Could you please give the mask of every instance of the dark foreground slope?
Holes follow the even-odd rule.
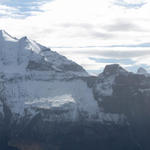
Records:
[[[121,121],[116,122],[112,120],[100,121],[95,121],[91,120],[85,121],[83,117],[73,122],[63,120],[61,121],[43,121],[42,118],[44,116],[38,115],[35,117],[26,125],[22,122],[19,124],[15,124],[15,123],[10,126],[6,124],[4,125],[5,131],[2,128],[1,141],[6,140],[7,143],[22,150],[26,149],[27,150],[52,150],[58,149],[61,150],[84,150],[82,149],[91,150],[149,150],[150,146],[149,140],[150,126],[150,111],[149,107],[150,95],[149,88],[150,90],[150,78],[145,76],[145,75],[129,73],[119,66],[112,65],[110,66],[106,66],[104,72],[97,77],[84,77],[80,79],[87,83],[87,84],[93,91],[93,93],[101,109],[103,108],[103,113],[110,114],[119,114],[120,116],[124,116]],[[9,112],[6,111],[9,118]],[[7,123],[7,119],[3,121]],[[108,117],[105,114],[104,117]],[[6,136],[8,138],[2,138]]]

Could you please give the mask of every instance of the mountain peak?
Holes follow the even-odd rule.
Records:
[[[0,41],[16,41],[17,39],[8,34],[5,30],[0,30]]]
[[[20,38],[19,41],[19,42],[26,43],[31,43],[31,40],[26,36],[24,36]]]
[[[23,36],[20,40],[27,40],[28,39],[27,36]]]
[[[106,65],[106,67],[104,69],[103,74],[106,75],[112,75],[120,73],[127,73],[127,71],[118,64],[112,64],[110,65]]]
[[[147,70],[142,67],[140,67],[137,71],[138,74],[147,74],[148,73]]]
[[[0,30],[0,34],[6,33],[6,31],[4,30]]]
[[[0,53],[1,53],[0,58],[0,62],[1,72],[3,69],[5,73],[12,73],[13,76],[14,73],[19,73],[24,71],[25,73],[30,74],[27,69],[29,67],[31,72],[31,70],[41,71],[39,72],[43,73],[43,71],[47,71],[45,74],[45,76],[53,71],[56,75],[60,76],[63,74],[67,74],[68,77],[77,76],[87,76],[88,74],[81,66],[61,55],[57,53],[50,50],[49,48],[45,47],[25,36],[19,39],[14,38],[5,31],[4,30],[0,30],[0,48],[1,46]],[[43,76],[40,77],[43,78]]]

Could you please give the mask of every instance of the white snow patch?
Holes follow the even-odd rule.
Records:
[[[0,41],[5,41],[3,40],[8,41],[14,42],[18,40],[17,39],[13,37],[3,30],[0,30]]]
[[[70,110],[75,109],[77,112],[77,110],[87,112],[90,116],[98,112],[99,110],[97,103],[93,97],[92,91],[91,89],[87,87],[86,83],[81,80],[77,80],[66,82],[68,81],[55,81],[51,82],[41,81],[32,81],[27,81],[10,83],[5,86],[7,90],[7,96],[8,102],[12,112],[18,114],[22,116],[24,115],[24,110],[30,108],[32,108],[37,109],[35,108],[49,109],[58,108],[64,110]]]
[[[107,77],[109,78],[104,79],[104,81],[97,84],[96,86],[96,90],[99,95],[104,96],[111,96],[113,92],[112,86],[114,82],[115,78],[115,76],[113,75],[111,76]]]
[[[52,108],[65,106],[65,104],[69,104],[73,103],[71,104],[75,103],[75,102],[71,95],[60,95],[62,96],[50,97],[46,98],[42,98],[32,101],[25,102],[25,104],[33,107],[45,109],[50,109]]]
[[[104,113],[99,107],[96,101],[93,96],[92,90],[89,88],[85,82],[81,80],[63,81],[37,81],[25,80],[27,81],[15,82],[8,83],[5,85],[6,91],[7,103],[13,114],[20,115],[18,116],[23,117],[26,113],[33,117],[38,113],[42,113],[45,109],[45,111],[52,111],[48,114],[49,118],[44,115],[43,116],[43,120],[51,121],[57,119],[77,120],[79,116],[80,115],[84,115],[88,118],[85,118],[92,121],[97,121],[106,122],[104,121],[118,123],[125,118],[120,115],[116,114]],[[63,111],[66,113],[58,114],[60,115],[54,113],[50,113],[54,111],[58,111],[59,112]]]
[[[139,89],[139,91],[143,93],[146,92],[150,92],[150,88],[146,89]]]

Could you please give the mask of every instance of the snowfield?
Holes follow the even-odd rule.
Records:
[[[62,81],[54,81],[50,82],[42,81],[32,81],[28,80],[30,81],[17,82],[19,83],[14,82],[6,84],[5,87],[7,89],[6,97],[12,100],[8,102],[11,109],[13,113],[17,113],[21,115],[24,115],[24,109],[29,107],[33,109],[39,109],[37,108],[48,109],[65,109],[63,110],[76,109],[74,110],[80,109],[81,111],[85,111],[91,114],[97,113],[99,109],[97,104],[93,97],[93,95],[91,89],[87,87],[86,83],[80,80],[70,81],[72,82]]]

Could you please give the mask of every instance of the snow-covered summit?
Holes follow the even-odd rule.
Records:
[[[32,40],[26,36],[19,39],[14,38],[4,31],[2,29],[0,32],[0,91],[2,88],[2,92],[0,92],[0,109],[1,109],[5,106],[3,100],[4,98],[10,111],[14,117],[16,116],[22,117],[27,115],[27,114],[33,117],[38,113],[42,113],[42,111],[53,111],[54,115],[49,112],[49,120],[57,119],[58,116],[55,113],[55,111],[59,111],[63,115],[59,115],[59,118],[68,119],[74,120],[74,119],[78,118],[79,113],[83,111],[85,113],[89,115],[88,119],[94,114],[96,114],[99,108],[94,98],[91,90],[84,81],[83,81],[78,77],[88,76],[88,73],[79,65],[54,51],[47,47],[43,46],[35,41]],[[43,116],[43,121],[47,117]],[[2,102],[2,108],[1,107]]]
[[[87,76],[88,74],[83,68],[74,62],[61,55],[56,52],[52,51],[50,48],[43,46],[40,44],[32,40],[27,37],[26,36],[19,39],[13,37],[3,30],[0,30],[0,63],[1,71],[7,73],[7,72],[12,73],[17,72],[15,73],[22,72],[26,73],[30,70],[31,71],[39,71],[43,70],[49,72],[58,73],[69,74],[73,76]]]
[[[14,37],[13,37],[10,35],[4,30],[0,30],[0,41],[14,41],[18,40]]]

